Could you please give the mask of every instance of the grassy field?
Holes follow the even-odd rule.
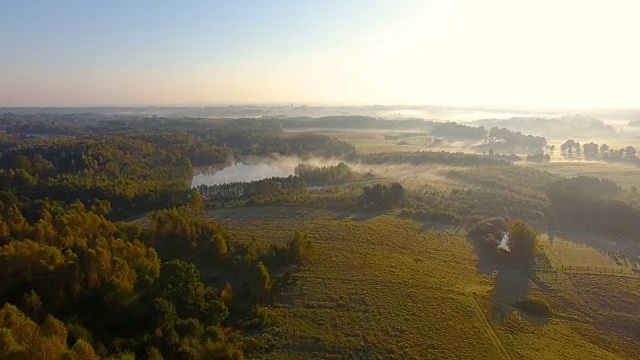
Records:
[[[547,300],[557,314],[549,319],[528,318],[514,310],[515,290],[498,293],[496,281],[504,281],[512,274],[484,275],[478,271],[478,258],[464,234],[456,231],[422,231],[419,224],[390,215],[349,217],[294,206],[271,206],[213,210],[210,215],[222,221],[238,235],[238,241],[250,241],[255,236],[262,244],[288,242],[294,230],[305,230],[318,243],[319,257],[313,264],[300,269],[277,294],[277,301],[265,310],[272,320],[266,331],[254,336],[255,345],[264,352],[259,358],[355,358],[384,359],[389,358],[482,359],[620,359],[640,350],[638,342],[622,335],[605,334],[605,325],[600,318],[585,315],[595,310],[583,288],[614,293],[611,299],[634,298],[625,303],[628,308],[640,298],[632,286],[622,287],[615,283],[601,287],[602,279],[571,274],[552,276],[548,272],[532,281],[515,276],[518,288]],[[617,308],[615,324],[627,324],[636,318]],[[541,261],[552,265],[565,260],[559,256],[549,260],[541,248]],[[503,317],[494,316],[498,308]]]
[[[529,166],[544,170],[564,176],[570,177],[581,176],[592,176],[600,178],[609,179],[624,187],[638,186],[640,177],[640,168],[635,166],[618,163],[601,162],[591,161],[553,161],[548,163],[541,163],[527,162],[517,163],[523,166]]]
[[[307,129],[303,131],[334,137],[354,145],[359,152],[369,153],[438,150],[451,151],[474,152],[470,149],[473,143],[449,142],[436,146],[428,140],[430,136],[418,132],[414,133],[377,130],[341,130]],[[580,156],[571,162],[560,155],[560,151],[556,151],[550,163],[521,162],[517,165],[533,167],[563,176],[572,177],[583,175],[592,176],[612,180],[624,187],[638,186],[640,177],[640,167],[629,164],[594,161],[584,161]],[[436,182],[445,187],[449,186],[444,176],[440,176],[435,170],[430,172],[435,175]],[[415,174],[404,174],[406,182],[414,182],[420,177]],[[402,138],[391,140],[385,139],[385,136],[397,136],[403,134]],[[378,175],[385,176],[386,174],[377,171]],[[625,147],[620,142],[619,147]]]
[[[269,241],[287,241],[293,229],[300,229],[308,232],[318,243],[320,252],[317,262],[297,275],[290,290],[283,294],[282,301],[272,309],[279,322],[269,332],[269,347],[275,350],[267,357],[280,358],[286,353],[288,357],[367,356],[374,358],[404,357],[419,358],[455,358],[456,354],[465,357],[495,358],[499,356],[480,320],[476,317],[467,290],[471,285],[483,284],[490,285],[490,280],[476,275],[471,248],[458,233],[420,233],[418,224],[387,216],[378,217],[367,220],[339,219],[329,214],[300,212],[295,208],[254,208],[227,210],[215,213],[216,217],[225,219],[247,239],[254,235]],[[250,221],[253,229],[242,229],[244,221]],[[456,253],[456,257],[447,256],[448,252]],[[445,277],[441,276],[443,271],[450,273]]]
[[[405,132],[378,130],[346,130],[307,129],[303,131],[334,137],[352,144],[359,152],[368,153],[438,150],[450,151],[475,152],[471,150],[472,143],[454,142],[450,143],[446,141],[442,144],[436,146],[428,140],[430,136],[417,132],[413,133]],[[579,155],[573,161],[567,160],[561,156],[559,149],[552,157],[552,161],[548,163],[521,162],[517,165],[533,167],[563,176],[572,177],[583,175],[597,177],[612,180],[624,187],[638,186],[640,177],[640,167],[629,164],[594,161],[584,161]],[[600,143],[606,142],[617,148],[636,144],[628,142],[602,141]],[[409,174],[404,177],[410,182],[418,176]],[[384,136],[397,136],[403,134],[399,139],[389,140]],[[552,141],[558,149],[562,142]],[[443,186],[448,186],[447,181],[441,181]],[[445,178],[436,174],[439,180]],[[378,172],[382,176],[386,175]]]
[[[563,266],[565,271],[573,270],[578,271],[587,271],[618,274],[634,274],[638,269],[638,261],[619,252],[610,250],[600,250],[582,243],[578,243],[564,239],[556,237],[552,242],[546,241],[541,245],[548,257],[554,258],[557,262],[558,266]]]
[[[330,136],[354,145],[357,150],[362,153],[396,152],[411,151],[439,150],[452,151],[469,151],[469,145],[461,142],[450,142],[446,141],[442,144],[436,145],[433,142],[429,141],[432,137],[419,132],[382,130],[348,130],[342,129],[338,130],[324,129],[304,129],[305,132]],[[385,135],[397,136],[403,134],[402,138],[394,139],[385,139]]]
[[[550,300],[558,310],[559,317],[566,320],[564,325],[570,325],[575,333],[599,348],[617,352],[625,358],[635,358],[640,350],[640,334],[638,326],[640,322],[640,274],[629,271],[638,264],[615,253],[610,253],[570,241],[557,239],[553,242],[544,241],[538,242],[538,247],[544,254],[549,267],[555,272],[537,274],[538,279],[543,282]]]
[[[460,166],[456,167],[442,165],[430,164],[417,165],[405,164],[357,165],[353,167],[362,171],[372,171],[379,180],[399,181],[403,186],[410,188],[421,188],[426,185],[434,187],[441,190],[449,190],[458,187],[467,187],[468,185],[449,176],[449,172],[452,170],[462,171],[469,168]]]

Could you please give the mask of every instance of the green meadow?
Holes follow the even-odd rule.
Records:
[[[436,231],[422,228],[420,224],[391,215],[358,215],[345,218],[329,212],[294,206],[268,206],[221,209],[208,212],[234,231],[239,242],[250,242],[259,237],[264,247],[269,243],[283,243],[292,237],[291,229],[304,230],[318,244],[318,259],[284,280],[275,302],[264,309],[266,330],[252,338],[255,357],[267,359],[292,358],[352,358],[516,359],[624,359],[640,350],[640,343],[624,332],[624,326],[640,319],[633,306],[640,305],[640,279],[603,277],[597,274],[573,274],[562,271],[562,265],[578,265],[586,250],[582,247],[547,243],[546,239],[538,239],[537,268],[543,269],[530,277],[513,276],[513,294],[496,286],[497,279],[509,278],[510,274],[483,273],[479,269],[478,257],[464,232],[453,229]],[[527,293],[550,303],[553,316],[541,318],[520,311],[516,302]],[[594,315],[605,305],[594,301],[605,292],[612,302],[626,301],[602,314]],[[602,267],[617,265],[599,257],[595,250],[590,260]],[[608,324],[608,314],[616,314],[617,324]],[[576,251],[575,258],[565,254],[569,251]]]
[[[532,167],[568,177],[583,176],[591,176],[611,180],[624,187],[638,186],[640,177],[640,168],[636,166],[626,164],[597,161],[557,161],[553,160],[547,163],[526,162],[518,163],[524,166]]]

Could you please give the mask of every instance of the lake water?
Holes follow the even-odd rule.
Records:
[[[217,167],[198,169],[192,180],[192,187],[196,187],[202,185],[216,185],[234,182],[249,182],[274,177],[286,177],[294,174],[296,164],[288,162],[274,161],[257,163],[247,163],[237,162],[223,168]]]

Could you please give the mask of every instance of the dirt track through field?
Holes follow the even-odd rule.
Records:
[[[562,269],[562,264],[551,252],[548,248],[544,248],[544,252],[552,266],[557,272],[555,273],[557,274],[559,283],[563,285],[565,292],[570,295],[572,299],[578,303],[584,308],[591,310],[583,315],[589,319],[593,319],[592,313],[598,309],[594,309],[587,303],[586,303],[579,293],[574,287],[570,279],[568,278],[566,273],[559,270]]]
[[[475,312],[480,321],[481,321],[482,325],[491,339],[502,358],[507,360],[511,360],[511,358],[501,342],[479,304],[477,302],[474,296],[475,294],[474,287],[468,288],[467,295],[471,302]]]

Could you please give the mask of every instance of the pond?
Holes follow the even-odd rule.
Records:
[[[271,159],[267,159],[258,162],[254,161],[235,162],[223,167],[210,167],[197,169],[193,177],[191,186],[196,187],[202,185],[216,185],[235,182],[247,182],[260,180],[273,177],[286,177],[294,174],[297,163],[290,161],[278,161]]]

